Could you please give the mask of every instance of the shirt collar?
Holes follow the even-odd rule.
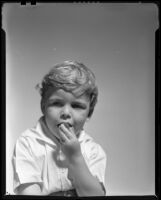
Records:
[[[52,134],[49,131],[49,130],[46,125],[44,120],[44,116],[41,116],[36,125],[36,126],[31,130],[35,132],[34,137],[39,140],[49,144],[53,146],[58,146],[59,144],[59,142],[58,142],[56,137]]]

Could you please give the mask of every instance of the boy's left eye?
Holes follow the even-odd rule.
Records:
[[[77,104],[73,104],[72,107],[78,109],[86,109],[86,106],[85,105]]]

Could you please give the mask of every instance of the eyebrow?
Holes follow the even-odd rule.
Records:
[[[65,100],[63,98],[57,97],[53,97],[55,98],[48,99],[49,104],[51,102],[59,101],[62,102]],[[76,100],[72,101],[72,103],[81,104],[82,105],[86,105],[86,102],[83,100]]]
[[[63,98],[55,97],[56,98],[52,98],[50,99],[49,97],[48,102],[59,101],[63,101]]]

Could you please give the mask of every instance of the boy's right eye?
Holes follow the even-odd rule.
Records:
[[[52,106],[60,107],[64,105],[63,104],[62,102],[53,102],[49,105]]]

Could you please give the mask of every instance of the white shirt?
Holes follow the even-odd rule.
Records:
[[[65,161],[64,156],[57,141],[57,140],[50,139],[50,135],[41,117],[37,124],[34,128],[28,129],[18,138],[16,143],[13,156],[14,186],[14,191],[16,194],[16,188],[20,185],[26,183],[37,183],[40,185],[43,195],[48,195],[51,193],[61,191],[66,191],[74,188],[68,176],[68,169],[65,165]],[[81,147],[82,154],[89,169],[93,176],[97,177],[99,181],[105,186],[105,175],[106,159],[106,155],[104,151],[100,145],[94,142],[93,138],[91,137],[83,131],[82,131],[78,139],[80,143]]]

